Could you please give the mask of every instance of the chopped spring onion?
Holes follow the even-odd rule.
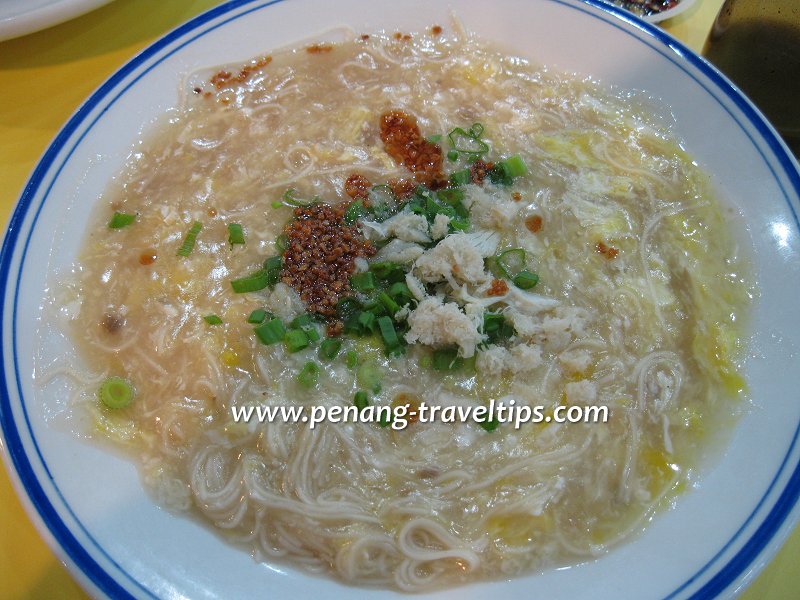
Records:
[[[479,422],[481,427],[488,432],[494,431],[499,426],[499,422],[496,417],[491,420],[485,419]]]
[[[483,125],[479,123],[475,123],[469,130],[465,130],[459,127],[455,128],[448,134],[448,138],[452,151],[462,154],[473,160],[477,159],[487,154],[490,150],[489,146],[481,137],[484,131]]]
[[[308,313],[303,313],[293,319],[290,323],[290,327],[295,328],[300,328],[309,326],[312,322],[312,316]]]
[[[283,254],[288,246],[288,236],[285,234],[281,234],[276,238],[275,243],[276,248],[280,254]]]
[[[352,288],[360,292],[370,291],[375,289],[375,279],[373,273],[369,271],[360,273],[351,276],[350,281]]]
[[[134,388],[130,382],[122,377],[113,376],[106,379],[101,385],[98,391],[99,398],[104,405],[112,409],[119,409],[124,408],[130,404],[135,394]]]
[[[352,350],[346,352],[344,360],[346,365],[349,369],[354,369],[358,364],[358,355],[356,351]]]
[[[538,275],[527,270],[522,270],[514,277],[512,281],[518,288],[526,290],[533,288],[539,281],[539,277]]]
[[[366,360],[358,367],[356,375],[357,381],[360,387],[374,391],[380,389],[380,385],[383,374],[381,369],[375,360]]]
[[[312,325],[303,328],[302,329],[308,338],[311,343],[316,342],[320,340],[320,335],[316,327]]]
[[[527,255],[525,250],[521,248],[513,248],[504,251],[495,257],[495,264],[502,276],[508,279],[513,279],[513,277],[524,270],[526,263],[526,259]]]
[[[435,135],[431,135],[426,138],[428,142],[435,144],[439,144],[441,142],[442,136],[441,134],[433,134]]]
[[[463,365],[463,359],[458,354],[457,348],[445,348],[443,349],[434,350],[432,354],[432,368],[440,371],[455,370],[459,368]]]
[[[271,203],[272,208],[276,209],[284,206],[283,202],[279,201],[280,200],[276,200]]]
[[[269,314],[270,318],[273,316],[263,309],[257,309],[252,311],[247,320],[248,323],[256,324],[260,324],[264,322]]]
[[[178,255],[184,257],[188,257],[195,245],[197,237],[203,226],[200,222],[195,221],[187,232],[181,245],[177,252]]]
[[[386,316],[382,316],[377,319],[377,323],[382,337],[385,343],[387,349],[392,349],[400,345],[400,340],[398,337],[391,318]]]
[[[527,166],[519,155],[514,155],[500,162],[508,176],[516,177],[528,174],[528,170]]]
[[[351,225],[368,214],[368,211],[361,200],[357,200],[350,204],[350,205],[345,212],[343,219],[347,225]]]
[[[266,288],[269,282],[269,277],[267,271],[260,269],[242,278],[231,280],[231,285],[234,292],[239,293],[244,293],[258,291]]]
[[[284,335],[284,343],[287,351],[291,353],[297,352],[305,348],[309,345],[309,339],[306,333],[300,329],[291,329]]]
[[[391,317],[393,317],[399,311],[401,307],[390,295],[385,292],[381,292],[378,297],[379,300]]]
[[[527,174],[528,169],[521,157],[515,155],[499,162],[488,172],[489,178],[492,183],[506,185],[512,185],[514,177],[516,177]]]
[[[229,235],[228,240],[231,245],[238,244],[245,244],[245,239],[242,225],[237,223],[228,223],[228,229]]]
[[[362,332],[366,333],[374,331],[375,320],[376,318],[374,314],[370,312],[364,311],[358,315],[357,320],[361,328]]]
[[[369,404],[369,398],[367,392],[360,390],[355,393],[353,402],[356,407],[360,411],[364,410]]]
[[[470,226],[470,221],[465,219],[455,218],[450,220],[448,224],[449,229],[451,232],[460,231],[467,231]]]
[[[255,334],[263,344],[268,345],[277,343],[283,340],[286,333],[285,327],[281,320],[276,317],[265,322],[254,329]]]
[[[414,298],[408,286],[402,282],[396,282],[390,286],[388,293],[401,307],[409,303]]]
[[[337,314],[340,318],[345,319],[361,309],[362,305],[358,300],[352,297],[346,297],[339,300],[336,307]]]
[[[283,203],[289,206],[298,207],[308,206],[320,201],[318,197],[311,199],[303,198],[299,195],[299,191],[293,188],[289,188],[284,193],[282,197]]]
[[[271,288],[275,286],[280,280],[280,274],[282,267],[282,256],[274,256],[265,260],[263,268],[267,275],[267,285]]]
[[[459,156],[459,152],[455,150],[451,150],[447,152],[447,157],[449,161],[453,162],[457,161]]]
[[[133,223],[136,218],[136,214],[129,214],[125,213],[115,212],[108,224],[108,227],[112,229],[118,229],[123,228]]]
[[[457,188],[447,188],[438,191],[436,195],[438,199],[448,204],[453,205],[464,200],[465,196],[464,190]]]
[[[312,361],[307,361],[296,377],[297,382],[301,385],[309,388],[315,386],[318,381],[320,373],[320,368],[318,364]]]
[[[469,169],[462,169],[464,170],[457,171],[451,174],[450,179],[451,183],[457,186],[468,185],[471,181],[471,174]]]
[[[210,314],[203,317],[203,318],[207,324],[212,325],[218,325],[223,324],[223,323],[222,319],[218,316],[214,314]]]
[[[378,262],[374,262],[370,264],[370,272],[372,273],[380,280],[392,282],[399,281],[405,281],[405,275],[406,271],[402,265],[400,264],[388,261],[382,261]]]
[[[320,357],[328,360],[332,360],[337,356],[341,349],[343,341],[338,338],[325,338],[320,345],[318,353]]]
[[[513,326],[505,317],[502,313],[485,312],[483,318],[483,326],[482,331],[487,337],[486,342],[491,344],[496,343],[510,339],[515,333]]]

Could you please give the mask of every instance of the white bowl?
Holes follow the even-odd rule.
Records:
[[[412,31],[450,22],[450,5],[443,1],[421,0],[364,3],[357,0],[256,0],[233,2],[211,10],[164,37],[118,71],[75,114],[49,147],[25,188],[9,226],[0,258],[3,351],[0,409],[5,456],[38,528],[89,592],[98,597],[230,598],[283,597],[299,593],[324,597],[392,597],[392,591],[354,589],[325,578],[311,577],[288,566],[256,564],[246,553],[224,544],[207,528],[157,508],[145,494],[132,464],[55,426],[64,399],[34,383],[35,352],[45,359],[75,353],[64,337],[42,340],[41,309],[47,286],[73,265],[92,206],[122,165],[141,132],[177,103],[180,77],[200,67],[242,60],[344,24],[362,33],[382,29]],[[753,350],[747,368],[754,406],[737,424],[724,454],[701,474],[699,485],[679,497],[673,509],[657,516],[642,535],[588,564],[502,582],[480,583],[432,595],[438,597],[484,598],[488,596],[558,598],[680,598],[734,595],[772,555],[798,518],[796,504],[800,488],[800,402],[796,402],[800,378],[795,351],[800,345],[797,295],[800,290],[800,250],[797,213],[800,208],[800,174],[796,163],[758,112],[719,73],[671,37],[620,10],[593,0],[462,0],[453,8],[466,27],[538,62],[628,88],[645,89],[673,113],[686,147],[712,176],[721,196],[742,215],[751,236],[761,296],[755,309]]]

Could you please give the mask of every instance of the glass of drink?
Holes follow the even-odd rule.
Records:
[[[782,136],[796,156],[800,156],[800,0],[726,0],[707,39],[703,52],[706,58],[724,73],[756,104]]]

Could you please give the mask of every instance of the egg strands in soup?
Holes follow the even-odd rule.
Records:
[[[293,49],[193,78],[184,105],[133,153],[127,169],[102,199],[81,256],[79,279],[62,289],[63,301],[81,303],[71,332],[94,379],[76,373],[74,411],[91,416],[91,435],[127,449],[139,464],[144,483],[161,506],[198,515],[226,539],[252,550],[261,561],[282,560],[353,583],[420,591],[479,579],[500,578],[591,559],[639,529],[682,488],[716,431],[732,420],[744,385],[737,362],[743,341],[741,322],[750,296],[746,271],[706,176],[673,138],[670,122],[653,116],[649,101],[506,56],[469,34],[359,35],[349,42]],[[521,305],[510,296],[493,307],[514,325],[509,348],[478,343],[471,365],[450,372],[432,369],[425,341],[409,345],[405,355],[387,357],[375,338],[344,336],[340,355],[322,365],[315,385],[300,385],[295,374],[317,357],[317,345],[298,352],[259,342],[246,316],[262,308],[287,322],[306,311],[295,292],[283,283],[254,293],[234,293],[230,285],[277,252],[275,244],[294,211],[279,201],[286,190],[335,205],[351,200],[342,190],[354,172],[377,184],[411,175],[386,152],[379,131],[380,116],[391,109],[414,115],[423,136],[440,136],[446,154],[447,132],[480,123],[493,159],[519,154],[529,169],[510,186],[466,184],[471,234],[491,235],[497,248],[523,248],[540,281],[535,289],[536,306]],[[549,415],[559,406],[605,406],[607,423],[542,423],[486,430],[475,423],[411,423],[404,429],[361,423],[234,422],[233,406],[351,406],[366,364],[380,376],[380,391],[369,390],[373,405],[389,405],[400,393],[432,405],[487,405],[493,398],[544,406]],[[110,376],[124,376],[136,390],[128,407],[113,411],[97,402],[96,382]],[[461,280],[448,288],[446,301],[486,308],[494,302],[482,286]],[[115,230],[106,226],[113,211],[137,215],[134,224]],[[188,256],[176,254],[194,222],[203,225]],[[229,244],[229,223],[242,223],[247,243]],[[359,364],[352,369],[342,357],[354,352]]]

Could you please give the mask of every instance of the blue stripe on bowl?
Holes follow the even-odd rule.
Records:
[[[25,234],[19,264],[23,265],[33,229],[55,180],[82,140],[109,107],[143,76],[175,52],[217,28],[254,12],[285,1],[234,0],[202,14],[166,35],[123,66],[85,102],[59,133],[40,161],[24,190],[10,221],[0,254],[0,314],[6,314],[5,298],[9,284],[14,285],[14,300],[11,309],[13,352],[16,391],[22,400],[22,383],[16,359],[16,311],[19,299],[19,270],[11,277],[14,250],[19,247],[21,236]],[[800,198],[800,176],[790,155],[760,114],[715,68],[664,32],[618,8],[598,0],[580,0],[583,4],[600,9],[607,14],[562,0],[550,0],[601,20],[644,43],[672,62],[710,94],[741,128],[772,173],[800,230],[800,220],[784,184],[745,124],[752,125],[777,161],[793,192]],[[94,546],[93,551],[114,566],[117,572],[112,575],[101,567],[64,522],[35,473],[30,458],[25,452],[17,425],[13,418],[6,370],[0,371],[0,422],[8,454],[20,480],[44,524],[71,561],[98,589],[111,598],[135,598],[128,590],[154,598],[154,594],[121,568],[93,538],[68,505],[52,478],[34,437],[25,404],[21,402],[25,423],[40,465],[54,490],[55,500],[77,525],[80,532]],[[739,539],[768,501],[788,466],[800,438],[800,422],[790,446],[768,489],[740,529],[701,569],[666,597],[671,599],[686,591],[693,598],[708,598],[722,593],[748,569],[778,531],[794,508],[800,495],[800,465],[796,468],[762,523],[747,540]],[[743,124],[720,98],[720,92],[747,118]],[[47,176],[52,172],[52,178],[37,207],[33,204]],[[715,564],[738,544],[742,546],[722,567]],[[20,230],[34,207],[30,231],[26,234]],[[71,144],[57,168],[53,170],[55,160]],[[691,64],[704,77],[698,78],[684,64]],[[249,4],[254,5],[228,17],[223,17]]]

